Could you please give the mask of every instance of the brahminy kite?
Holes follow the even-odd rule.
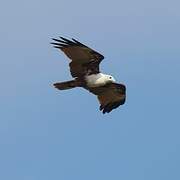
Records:
[[[100,63],[104,58],[104,56],[85,45],[81,43],[75,39],[69,40],[60,36],[60,39],[54,39],[53,37],[54,42],[50,43],[56,48],[62,50],[65,54],[70,60],[69,66],[71,74],[74,79],[69,81],[63,82],[58,82],[54,84],[54,87],[60,90],[65,90],[77,87],[81,87],[96,95],[99,101],[100,105],[100,109],[103,113],[109,113],[114,109],[125,103],[126,95],[126,89],[125,85],[117,83],[113,77],[113,76],[101,73],[99,67]]]

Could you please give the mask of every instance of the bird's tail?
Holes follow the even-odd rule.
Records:
[[[60,82],[53,84],[55,88],[56,88],[60,90],[64,90],[71,89],[77,87],[81,87],[79,82],[76,80],[70,80],[72,81]]]

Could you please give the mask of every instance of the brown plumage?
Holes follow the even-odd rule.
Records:
[[[126,95],[126,87],[122,84],[118,84],[113,81],[115,80],[106,79],[111,77],[110,76],[100,73],[99,66],[100,62],[104,59],[104,56],[83,44],[78,41],[74,39],[72,39],[72,41],[62,37],[59,37],[62,39],[54,39],[53,37],[54,42],[50,43],[54,45],[54,47],[59,49],[63,51],[71,61],[70,61],[69,65],[71,74],[75,79],[70,81],[62,82],[58,83],[60,82],[54,84],[55,87],[60,90],[64,90],[73,88],[78,87],[82,87],[86,89],[92,93],[97,96],[100,104],[100,109],[104,113],[108,113],[114,109],[125,103]],[[95,77],[97,81],[97,76],[99,81],[100,82],[105,84],[93,84],[89,85],[89,83],[87,79],[87,77],[91,77],[91,76]],[[95,83],[96,82],[93,78],[93,82]]]
[[[62,37],[61,38],[61,39],[52,39],[56,42],[50,43],[54,45],[54,47],[59,49],[63,51],[71,61],[69,64],[72,77],[81,77],[87,75],[99,73],[99,66],[100,62],[104,59],[104,56],[88,47],[74,39],[71,39],[74,41],[71,41]]]

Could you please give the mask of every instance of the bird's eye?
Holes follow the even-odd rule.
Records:
[[[109,79],[112,79],[112,77],[109,77]]]

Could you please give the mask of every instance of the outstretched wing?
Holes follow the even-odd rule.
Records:
[[[97,95],[100,105],[100,109],[103,113],[108,113],[114,109],[125,103],[126,95],[126,87],[122,84],[113,83],[100,87],[98,87],[88,88],[89,91],[96,95]]]
[[[61,39],[53,39],[55,42],[50,43],[53,44],[55,48],[57,48],[63,51],[68,57],[71,61],[69,65],[71,74],[73,77],[81,77],[85,75],[87,75],[99,73],[99,66],[100,62],[104,59],[104,56],[90,48],[74,39],[72,39],[72,41],[62,37],[60,37]]]

